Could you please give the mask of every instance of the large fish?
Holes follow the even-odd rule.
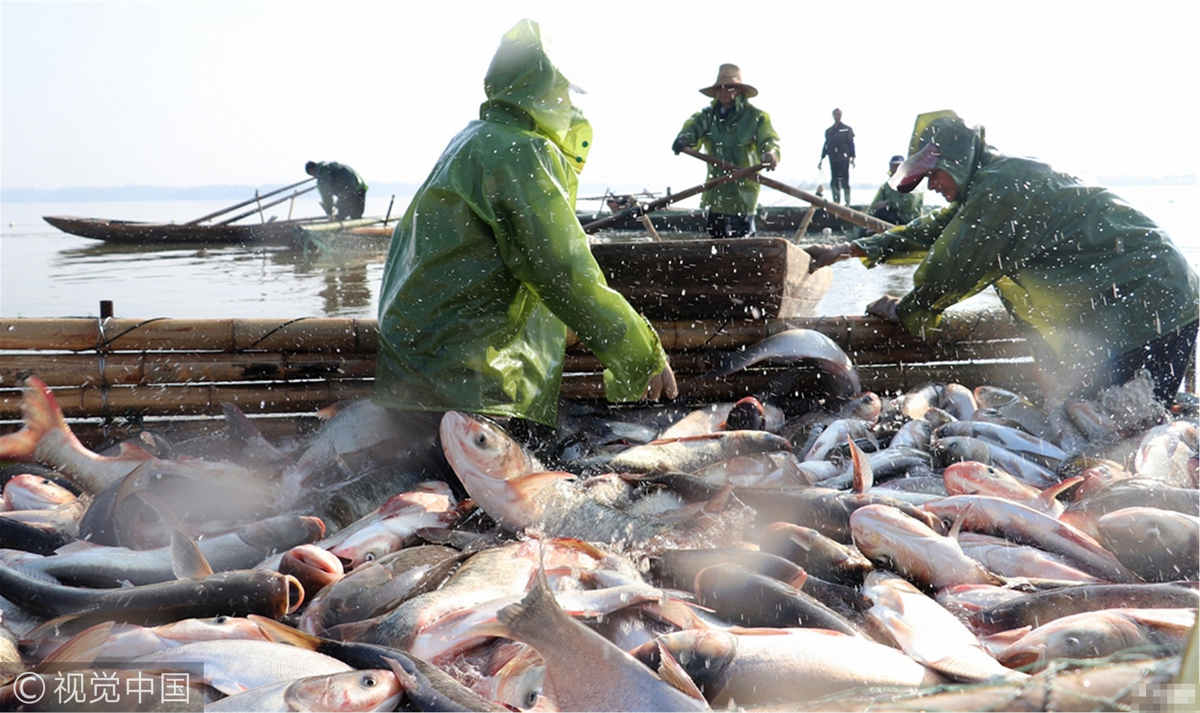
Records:
[[[162,583],[112,589],[69,587],[49,583],[0,564],[0,589],[5,597],[33,612],[52,617],[74,614],[102,615],[112,619],[158,623],[185,618],[214,616],[222,614],[242,615],[251,613],[279,617],[298,608],[304,595],[295,578],[267,570],[244,570],[216,573],[200,579],[185,579]]]
[[[683,418],[675,422],[658,434],[658,440],[704,435],[726,429],[730,414],[743,402],[756,404],[762,413],[762,426],[755,430],[763,430],[776,433],[781,429],[786,418],[782,411],[777,407],[769,404],[763,404],[752,397],[735,402],[727,402],[711,404],[692,411]],[[740,427],[727,430],[741,430]]]
[[[661,678],[645,665],[563,611],[556,602],[543,571],[539,570],[534,586],[520,603],[509,605],[498,612],[494,633],[524,642],[537,650],[546,664],[543,693],[559,711],[622,711],[627,710],[690,711],[708,709],[705,701],[683,692]]]
[[[1059,494],[1081,482],[1083,477],[1077,476],[1049,488],[1039,489],[994,466],[974,461],[964,461],[949,465],[943,471],[942,477],[948,495],[985,495],[1004,498],[1018,502],[1057,518],[1066,508],[1057,498]]]
[[[537,461],[499,427],[490,421],[458,412],[448,412],[441,422],[441,439],[447,459],[472,499],[499,524],[512,532],[535,528],[549,536],[570,537],[613,544],[643,543],[661,538],[687,537],[688,523],[675,524],[660,518],[642,517],[615,507],[576,482],[575,476],[561,472],[536,472]],[[751,432],[730,432],[722,435]]]
[[[1036,487],[1045,488],[1058,484],[1061,480],[1054,471],[1007,449],[977,438],[966,436],[933,437],[930,447],[935,463],[944,467],[957,462],[974,461],[996,466],[1027,483]]]
[[[1124,608],[1197,608],[1200,604],[1200,593],[1193,587],[1170,584],[1083,584],[1024,594],[970,614],[971,623],[976,630],[986,633],[991,633],[1023,627],[1037,627],[1063,616],[1103,609]]]
[[[401,700],[404,690],[393,670],[377,670],[352,671],[308,677],[257,687],[206,705],[205,713],[264,711],[394,711]]]
[[[1179,653],[1189,632],[1196,622],[1196,612],[1192,609],[1106,609],[1061,617],[1036,628],[1011,645],[998,656],[999,660],[1011,667],[1032,670],[1040,669],[1055,659],[1078,659],[1103,658],[1123,651],[1153,658],[1162,658]]]
[[[875,642],[822,629],[774,629],[736,627],[728,630],[694,629],[664,635],[631,653],[652,667],[659,666],[663,656],[670,655],[680,663],[715,709],[734,707],[752,709],[768,706],[785,706],[817,700],[846,690],[868,687],[892,687],[908,689],[937,685],[943,681],[940,676],[893,648]]]
[[[1182,580],[1195,580],[1200,577],[1200,518],[1158,508],[1134,507],[1115,511],[1101,517],[1096,524],[1100,541],[1108,549],[1127,567],[1146,581],[1155,582]]]
[[[853,512],[850,517],[850,526],[855,545],[871,561],[927,588],[936,589],[959,584],[1003,584],[1002,579],[965,553],[955,539],[941,535],[924,523],[908,516],[893,507],[882,505],[868,505]]]
[[[851,618],[852,612],[843,613],[796,587],[768,576],[758,574],[732,564],[716,564],[702,570],[696,575],[694,588],[698,603],[713,610],[720,617],[741,626],[794,628],[799,627],[827,629],[849,635],[870,638]]]
[[[21,568],[26,572],[47,575],[64,584],[86,587],[117,587],[126,584],[140,585],[172,581],[175,577],[172,553],[170,546],[151,550],[135,550],[82,543],[68,546],[64,552],[24,563]],[[215,572],[249,569],[274,553],[318,539],[325,531],[320,519],[307,516],[281,515],[245,525],[229,533],[201,539],[197,543],[201,553]]]
[[[933,434],[935,438],[958,436],[976,438],[1001,447],[1022,457],[1033,460],[1050,469],[1056,469],[1059,463],[1069,456],[1065,451],[1049,441],[1032,436],[1018,429],[985,422],[958,421],[938,427]]]
[[[1050,516],[1015,502],[988,496],[959,495],[928,503],[923,506],[925,510],[947,521],[962,521],[963,529],[1001,536],[1022,544],[1028,544],[1071,559],[1101,578],[1116,582],[1133,582],[1139,580],[1112,553],[1091,537],[1073,527]]]
[[[280,643],[250,639],[232,639],[197,642],[165,649],[132,659],[131,662],[149,669],[151,665],[166,666],[178,663],[198,663],[203,666],[204,682],[227,695],[233,695],[256,687],[313,676],[351,671],[351,666],[327,655]]]
[[[981,563],[991,572],[1005,578],[1023,578],[1056,580],[1065,582],[1094,583],[1103,580],[1081,569],[1070,560],[1028,545],[1020,545],[999,537],[970,532],[959,532],[957,539],[964,554]]]
[[[1038,438],[1049,439],[1054,432],[1047,412],[1019,394],[992,386],[979,386],[974,391],[977,403],[982,408],[993,409],[1009,420],[1016,423],[1025,431]]]
[[[906,654],[918,662],[955,679],[967,681],[1025,678],[1022,674],[1009,670],[989,654],[972,632],[940,604],[918,590],[906,580],[889,572],[875,571],[867,575],[862,594],[873,604],[867,614],[883,626]]]
[[[356,568],[340,580],[320,591],[310,599],[301,616],[298,628],[308,633],[323,636],[329,630],[339,625],[370,619],[390,611],[409,599],[439,588],[466,557],[462,552],[436,544],[406,548]]]
[[[860,585],[865,575],[874,568],[870,560],[855,547],[845,545],[825,536],[815,529],[791,523],[777,522],[764,527],[759,534],[759,546],[762,551],[780,556],[796,564],[812,576],[851,586]]]
[[[843,350],[833,340],[817,331],[804,329],[790,329],[767,338],[725,359],[722,365],[707,374],[708,379],[725,376],[760,363],[783,364],[814,363],[832,380],[832,394],[846,399],[862,393],[856,369]]]

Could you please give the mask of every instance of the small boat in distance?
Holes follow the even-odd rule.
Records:
[[[45,221],[66,233],[92,239],[129,244],[289,244],[303,239],[304,235],[297,233],[298,228],[329,230],[347,229],[385,222],[383,218],[362,218],[350,220],[332,220],[323,216],[309,218],[278,220],[274,217],[265,218],[264,210],[316,189],[315,184],[302,189],[297,188],[316,179],[310,178],[249,199],[194,220],[183,223],[167,222],[151,222],[67,216],[44,216]],[[252,204],[256,207],[231,217],[221,217]],[[288,191],[292,192],[269,202],[262,200]],[[257,214],[257,222],[236,222]]]

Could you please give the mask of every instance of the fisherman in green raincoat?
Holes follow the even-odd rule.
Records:
[[[913,276],[914,289],[901,299],[886,296],[868,306],[868,312],[901,322],[914,334],[936,326],[944,310],[992,285],[1012,317],[1023,327],[1038,367],[1049,407],[1092,396],[1105,387],[1126,382],[1145,367],[1155,380],[1155,397],[1168,403],[1174,400],[1196,342],[1200,313],[1200,282],[1184,256],[1160,227],[1106,189],[1088,186],[1035,160],[1005,156],[985,142],[983,127],[968,127],[953,111],[922,114],[917,119],[907,159],[889,181],[899,192],[909,192],[927,176],[929,188],[942,194],[951,205],[911,223],[835,247],[811,246],[813,269],[856,255],[866,264],[921,262]]]
[[[615,402],[677,395],[673,374],[655,331],[622,295],[608,287],[574,211],[578,177],[592,143],[592,128],[567,95],[571,84],[547,58],[537,23],[524,19],[504,36],[484,79],[486,98],[479,117],[451,140],[394,231],[380,289],[378,354],[373,402],[392,411],[395,422],[419,439],[434,439],[442,413],[452,410],[488,415],[504,421],[513,435],[539,447],[554,435],[568,326],[604,364],[605,396]]]
[[[722,64],[714,85],[698,90],[703,94],[714,98],[711,104],[693,115],[684,124],[671,147],[677,155],[683,148],[699,146],[709,155],[743,167],[748,167],[761,162],[772,171],[780,159],[779,138],[767,113],[749,103],[748,99],[758,95],[757,89],[742,82],[739,68],[732,64]],[[754,220],[760,184],[751,177],[713,187],[702,194],[701,207],[707,209],[707,230],[713,238],[742,237],[755,233]],[[725,174],[726,170],[710,164],[708,170],[709,181]]]
[[[923,210],[923,194],[914,191],[901,192],[892,187],[890,183],[886,182],[880,186],[870,204],[871,214],[880,219],[898,225],[904,225],[920,217]],[[888,172],[889,178],[893,176],[905,159],[903,155],[895,155],[890,159]]]
[[[336,217],[341,220],[362,218],[365,208],[365,198],[368,186],[359,174],[350,166],[336,162],[318,162],[308,161],[305,167],[307,174],[316,178],[322,208],[329,218],[333,218],[336,201]]]

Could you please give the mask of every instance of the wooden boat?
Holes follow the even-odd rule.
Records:
[[[302,239],[304,235],[296,233],[298,228],[310,229],[320,227],[333,230],[347,229],[382,222],[381,218],[365,218],[356,220],[332,221],[322,218],[311,218],[296,220],[276,220],[257,223],[202,224],[182,223],[161,223],[64,216],[44,216],[44,220],[66,233],[109,242],[147,245],[164,244],[293,244]]]

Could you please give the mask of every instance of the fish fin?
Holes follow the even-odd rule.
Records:
[[[55,555],[74,554],[89,551],[101,548],[110,549],[112,548],[85,540],[75,540],[60,547],[55,550]]]
[[[1028,675],[1005,667],[980,648],[980,657],[970,656],[951,655],[935,661],[926,662],[926,665],[938,672],[967,683],[975,683],[997,679],[1008,680],[1028,678]]]
[[[1040,493],[1038,497],[1046,506],[1052,506],[1059,495],[1074,487],[1085,480],[1084,476],[1076,475],[1044,489]]]
[[[53,430],[65,431],[73,440],[77,441],[67,426],[58,402],[44,381],[32,375],[25,379],[21,408],[24,425],[19,431],[0,437],[0,460],[32,461],[38,443],[45,434]]]
[[[404,668],[400,662],[390,657],[382,657],[396,677],[403,691],[418,691],[420,688],[420,684],[415,677],[406,670]]]
[[[232,440],[244,449],[252,448],[254,456],[262,460],[275,461],[287,460],[289,456],[277,448],[266,439],[244,412],[231,402],[223,402],[222,408],[226,421],[226,427]]]
[[[573,481],[577,479],[577,475],[563,471],[543,471],[523,475],[512,478],[506,481],[508,487],[515,493],[518,498],[524,498],[531,497],[544,488],[560,480]]]
[[[660,662],[657,672],[662,680],[691,697],[706,703],[707,701],[693,680],[668,650],[662,644],[658,643]]]
[[[273,642],[291,645],[303,649],[315,651],[322,645],[321,637],[311,635],[270,618],[255,614],[248,614],[247,618],[257,624],[262,632]]]
[[[172,567],[173,572],[177,579],[203,579],[213,574],[214,571],[204,555],[195,539],[183,532],[177,527],[172,527],[170,537],[170,547]]]
[[[853,472],[853,492],[858,493],[866,493],[873,485],[873,470],[866,455],[854,441],[853,437],[848,434],[847,439],[849,446]]]
[[[54,576],[30,565],[26,563],[22,564],[18,564],[10,565],[9,568],[27,577],[48,583],[61,586],[62,582]]]
[[[86,629],[70,639],[48,656],[33,669],[39,673],[56,670],[56,664],[65,663],[90,665],[101,652],[101,647],[109,637],[114,626],[115,622],[107,621]]]
[[[966,512],[964,511],[956,516],[947,535],[949,538],[957,540],[966,516]]]

